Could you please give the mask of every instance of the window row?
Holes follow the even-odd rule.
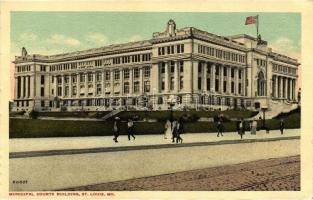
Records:
[[[168,64],[169,69],[169,73],[174,73],[175,71],[175,61],[169,61]],[[159,65],[159,69],[162,75],[163,74],[164,74],[166,70],[166,63],[164,62],[160,62]],[[182,73],[184,72],[184,61],[178,61],[177,63],[179,71]]]
[[[273,71],[278,72],[288,73],[291,74],[296,75],[297,73],[297,69],[289,67],[276,64],[273,64]]]
[[[218,49],[217,49],[210,47],[198,44],[198,53],[205,54],[222,59],[235,62],[244,63],[245,63],[246,59],[245,55],[238,54],[231,52]]]
[[[149,53],[145,54],[141,54],[126,56],[117,57],[113,58],[113,62],[114,66],[116,64],[133,63],[141,62],[146,61],[150,61],[151,59],[151,54]]]
[[[17,72],[22,72],[31,71],[31,66],[29,65],[25,65],[27,66],[17,66],[16,69]]]
[[[179,53],[184,53],[184,44],[180,44],[176,45],[172,45],[170,46],[160,47],[158,49],[158,55],[174,54]]]

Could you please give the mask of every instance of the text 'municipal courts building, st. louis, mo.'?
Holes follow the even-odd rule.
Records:
[[[297,103],[297,81],[298,77],[297,72],[299,64],[297,60],[284,55],[273,52],[266,42],[244,34],[229,36],[219,36],[193,27],[177,28],[174,20],[169,20],[165,32],[155,32],[150,40],[113,45],[81,51],[46,56],[37,54],[29,55],[24,47],[21,56],[15,56],[15,80],[14,111],[31,110],[41,111],[76,110],[111,110],[115,108],[128,108],[141,109],[147,107],[156,110],[169,109],[169,101],[174,105],[174,109],[189,108],[223,109],[257,109],[289,106]]]

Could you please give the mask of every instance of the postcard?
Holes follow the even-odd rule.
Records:
[[[311,103],[313,98],[310,62],[312,53],[312,2],[306,1],[270,1],[250,2],[245,0],[235,1],[120,1],[68,2],[64,1],[12,2],[1,2],[0,29],[1,82],[0,190],[2,199],[215,199],[219,198],[236,199],[312,199],[312,112]]]

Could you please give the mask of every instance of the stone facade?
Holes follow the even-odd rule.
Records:
[[[270,108],[273,102],[297,103],[297,72],[299,64],[297,60],[274,52],[267,45],[267,41],[262,41],[260,45],[255,38],[244,34],[226,37],[216,35],[191,27],[177,29],[174,21],[170,20],[167,25],[166,32],[153,33],[153,38],[149,40],[109,46],[63,54],[49,56],[37,55],[28,55],[26,49],[22,48],[22,56],[15,56],[15,86],[14,111],[29,110],[47,111],[68,110],[111,110],[118,107],[141,109],[148,107],[156,110],[169,108],[170,101],[176,109],[187,107],[191,108],[224,109],[244,108],[249,109]]]

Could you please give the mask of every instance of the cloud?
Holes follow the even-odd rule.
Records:
[[[26,32],[19,35],[19,40],[22,41],[33,41],[37,39],[38,38],[37,35],[31,32]]]
[[[59,44],[57,45],[63,44],[71,46],[78,46],[82,43],[80,41],[74,38],[70,37],[66,37],[65,35],[59,34],[54,34],[52,35],[47,39],[48,43],[55,44]]]
[[[103,45],[108,43],[108,39],[104,34],[95,32],[96,33],[90,33],[86,35],[86,39],[87,43],[96,44]]]
[[[276,52],[280,53],[285,54],[293,58],[295,58],[299,60],[301,59],[301,52],[299,42],[298,44],[294,41],[284,36],[278,38],[270,44],[274,52]]]

